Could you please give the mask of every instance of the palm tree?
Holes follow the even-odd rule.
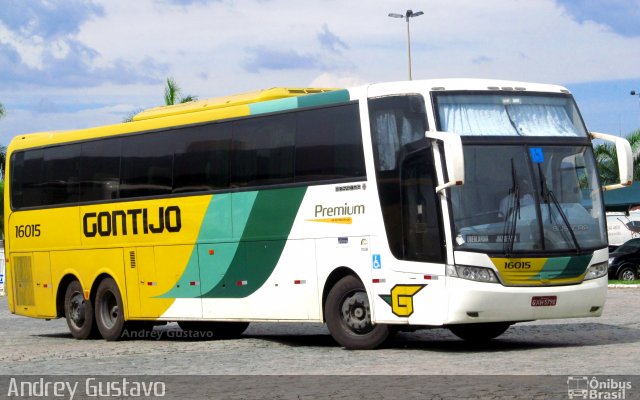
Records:
[[[595,147],[594,151],[598,167],[600,179],[603,185],[614,184],[619,182],[618,163],[617,156],[614,144],[603,144]],[[626,137],[631,146],[633,158],[633,177],[634,181],[640,180],[640,157],[638,157],[640,152],[640,129],[633,132]]]
[[[0,180],[4,181],[5,166],[6,160],[6,147],[2,145],[0,145]],[[6,114],[4,106],[0,102],[0,119],[2,119]],[[1,191],[0,194],[1,196]]]
[[[169,106],[170,105],[184,103],[197,100],[197,96],[192,95],[188,95],[184,97],[181,97],[181,90],[173,78],[169,77],[171,78],[167,78],[167,86],[165,87],[164,94],[165,105]]]
[[[194,95],[187,95],[183,97],[181,95],[181,90],[173,78],[169,77],[166,82],[167,84],[164,90],[164,102],[166,106],[184,103],[197,100],[199,98]],[[132,122],[135,115],[142,111],[142,109],[131,112],[123,120],[123,122]]]

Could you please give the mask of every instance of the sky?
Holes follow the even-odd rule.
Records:
[[[0,120],[0,144],[7,145],[13,136],[30,132],[75,129],[118,123],[137,110],[162,105],[165,80],[172,76],[185,94],[195,95],[202,99],[274,87],[349,87],[369,83],[407,79],[406,21],[388,17],[389,12],[404,14],[408,8],[425,14],[410,20],[413,79],[466,77],[504,79],[565,85],[574,95],[589,129],[624,136],[640,127],[640,96],[629,95],[631,90],[640,91],[640,0],[368,0],[364,2],[333,0],[0,0],[0,101],[5,107],[6,117]]]

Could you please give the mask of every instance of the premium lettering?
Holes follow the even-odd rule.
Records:
[[[122,236],[144,234],[156,234],[166,232],[172,233],[181,231],[181,209],[177,206],[170,206],[168,207],[160,207],[155,211],[146,208],[85,213],[83,217],[83,230],[85,237],[108,236]]]
[[[322,205],[315,205],[315,217],[336,217],[356,215],[363,214],[365,213],[365,205],[358,205],[350,206],[345,202],[344,206],[326,207]]]

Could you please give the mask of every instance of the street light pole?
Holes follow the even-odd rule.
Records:
[[[415,13],[411,10],[407,10],[405,14],[389,13],[388,16],[395,18],[405,18],[407,25],[407,45],[408,67],[408,72],[409,80],[412,80],[412,69],[411,54],[410,31],[410,18],[416,17],[425,14],[421,11],[415,12]]]

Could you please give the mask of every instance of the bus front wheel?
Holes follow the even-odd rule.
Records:
[[[74,338],[83,340],[95,336],[96,332],[96,326],[94,318],[94,312],[91,300],[86,300],[83,293],[82,287],[79,281],[75,280],[68,285],[65,292],[64,305],[65,316],[69,330]]]
[[[324,313],[326,323],[333,338],[341,345],[348,349],[373,349],[381,345],[389,336],[389,326],[382,324],[373,324],[371,320],[371,311],[367,293],[361,281],[354,276],[348,275],[338,281],[329,292],[325,304]]]
[[[105,340],[110,341],[118,340],[122,333],[125,325],[124,316],[124,310],[121,296],[116,283],[112,278],[106,278],[100,283],[96,292],[95,301],[95,305],[96,323],[101,335]]]

